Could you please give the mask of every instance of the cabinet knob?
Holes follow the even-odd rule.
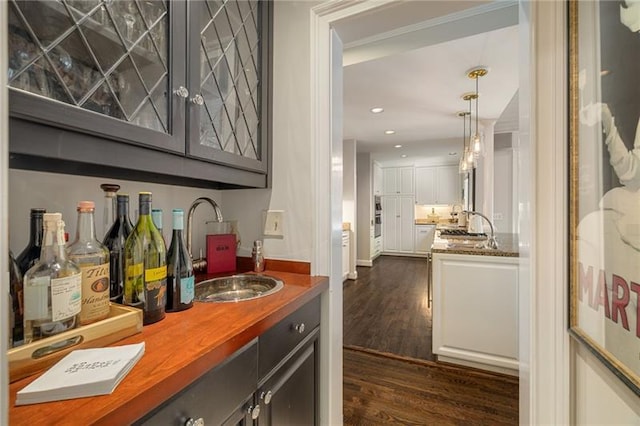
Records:
[[[196,94],[193,98],[190,99],[191,102],[196,105],[201,106],[204,104],[204,100],[202,96],[200,94]]]
[[[250,406],[247,411],[249,415],[250,415],[252,420],[256,420],[259,416],[260,412],[260,406],[259,404],[255,406]]]
[[[203,426],[205,425],[204,420],[203,418],[199,418],[194,420],[193,418],[188,418],[184,424],[184,426]]]
[[[187,88],[183,86],[179,86],[179,88],[175,90],[174,89],[174,94],[182,98],[186,98],[189,96],[189,92]]]
[[[299,323],[301,324],[295,324],[294,326],[294,330],[301,334],[304,333],[305,329],[305,324],[303,323]]]
[[[260,398],[264,401],[265,405],[269,405],[272,398],[272,392],[270,391],[265,392],[262,392]]]

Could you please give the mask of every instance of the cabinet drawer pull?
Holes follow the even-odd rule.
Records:
[[[260,406],[259,404],[255,406],[250,406],[247,411],[250,416],[251,416],[252,420],[256,420],[259,416],[260,412]]]
[[[262,392],[260,398],[264,401],[265,405],[269,405],[272,398],[272,392],[270,391],[265,392]]]
[[[191,102],[196,105],[201,106],[204,104],[204,100],[202,96],[200,94],[196,94],[193,98],[190,99]]]
[[[179,88],[175,90],[174,89],[174,94],[182,98],[186,98],[189,96],[189,92],[187,88],[183,86],[179,86]]]
[[[203,418],[199,418],[194,420],[193,418],[188,418],[184,424],[184,426],[203,426],[205,425],[204,420]]]
[[[299,323],[301,324],[295,324],[293,328],[294,328],[294,330],[301,334],[304,333],[305,329],[305,324],[303,323]]]

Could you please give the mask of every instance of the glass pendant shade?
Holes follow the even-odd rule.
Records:
[[[477,158],[480,156],[484,156],[484,145],[482,135],[477,132],[476,132],[471,138],[470,142],[471,150],[474,156]]]

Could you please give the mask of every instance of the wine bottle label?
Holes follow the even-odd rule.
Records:
[[[24,320],[35,320],[48,318],[48,298],[50,277],[46,277],[38,277],[26,281],[24,285],[24,304],[25,308],[24,315]]]
[[[105,263],[99,265],[81,266],[82,278],[82,306],[80,314],[80,324],[82,325],[97,321],[106,318],[109,314],[110,310],[109,299],[109,263]]]
[[[166,265],[161,267],[155,268],[147,269],[144,271],[145,275],[145,282],[159,281],[165,279],[167,275],[167,269]]]
[[[82,275],[79,273],[61,278],[51,279],[51,309],[52,321],[61,321],[77,315],[81,310]]]
[[[142,263],[127,266],[126,273],[123,297],[123,302],[128,305],[140,307],[144,302],[144,289],[143,278],[144,266]]]
[[[166,303],[166,294],[167,268],[166,265],[161,267],[148,269],[145,270],[145,311],[164,310]]]
[[[191,276],[189,277],[180,279],[180,303],[184,304],[188,304],[192,302],[195,296],[194,291],[195,276]]]

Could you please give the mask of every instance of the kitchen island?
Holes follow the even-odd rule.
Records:
[[[120,341],[113,345],[121,345],[145,342],[145,354],[112,394],[108,395],[23,406],[15,406],[16,392],[35,379],[37,375],[12,383],[9,388],[9,420],[11,425],[32,424],[129,424],[138,421],[214,369],[240,350],[249,346],[259,337],[273,332],[285,334],[291,330],[281,321],[305,310],[312,300],[315,307],[319,307],[319,295],[328,288],[328,278],[268,270],[265,274],[281,279],[285,284],[281,291],[262,298],[234,303],[194,303],[193,308],[182,312],[167,313],[166,318],[154,324],[145,326],[142,332]],[[305,333],[304,325],[296,339],[305,339],[318,330],[308,325]],[[230,382],[222,384],[231,388],[234,383]]]
[[[482,239],[458,237],[447,240],[437,239],[432,248],[433,266],[432,270],[433,290],[433,353],[437,355],[439,360],[517,376],[519,367],[518,354],[518,268],[519,264],[517,238],[511,234],[496,234],[499,250],[474,247]]]

